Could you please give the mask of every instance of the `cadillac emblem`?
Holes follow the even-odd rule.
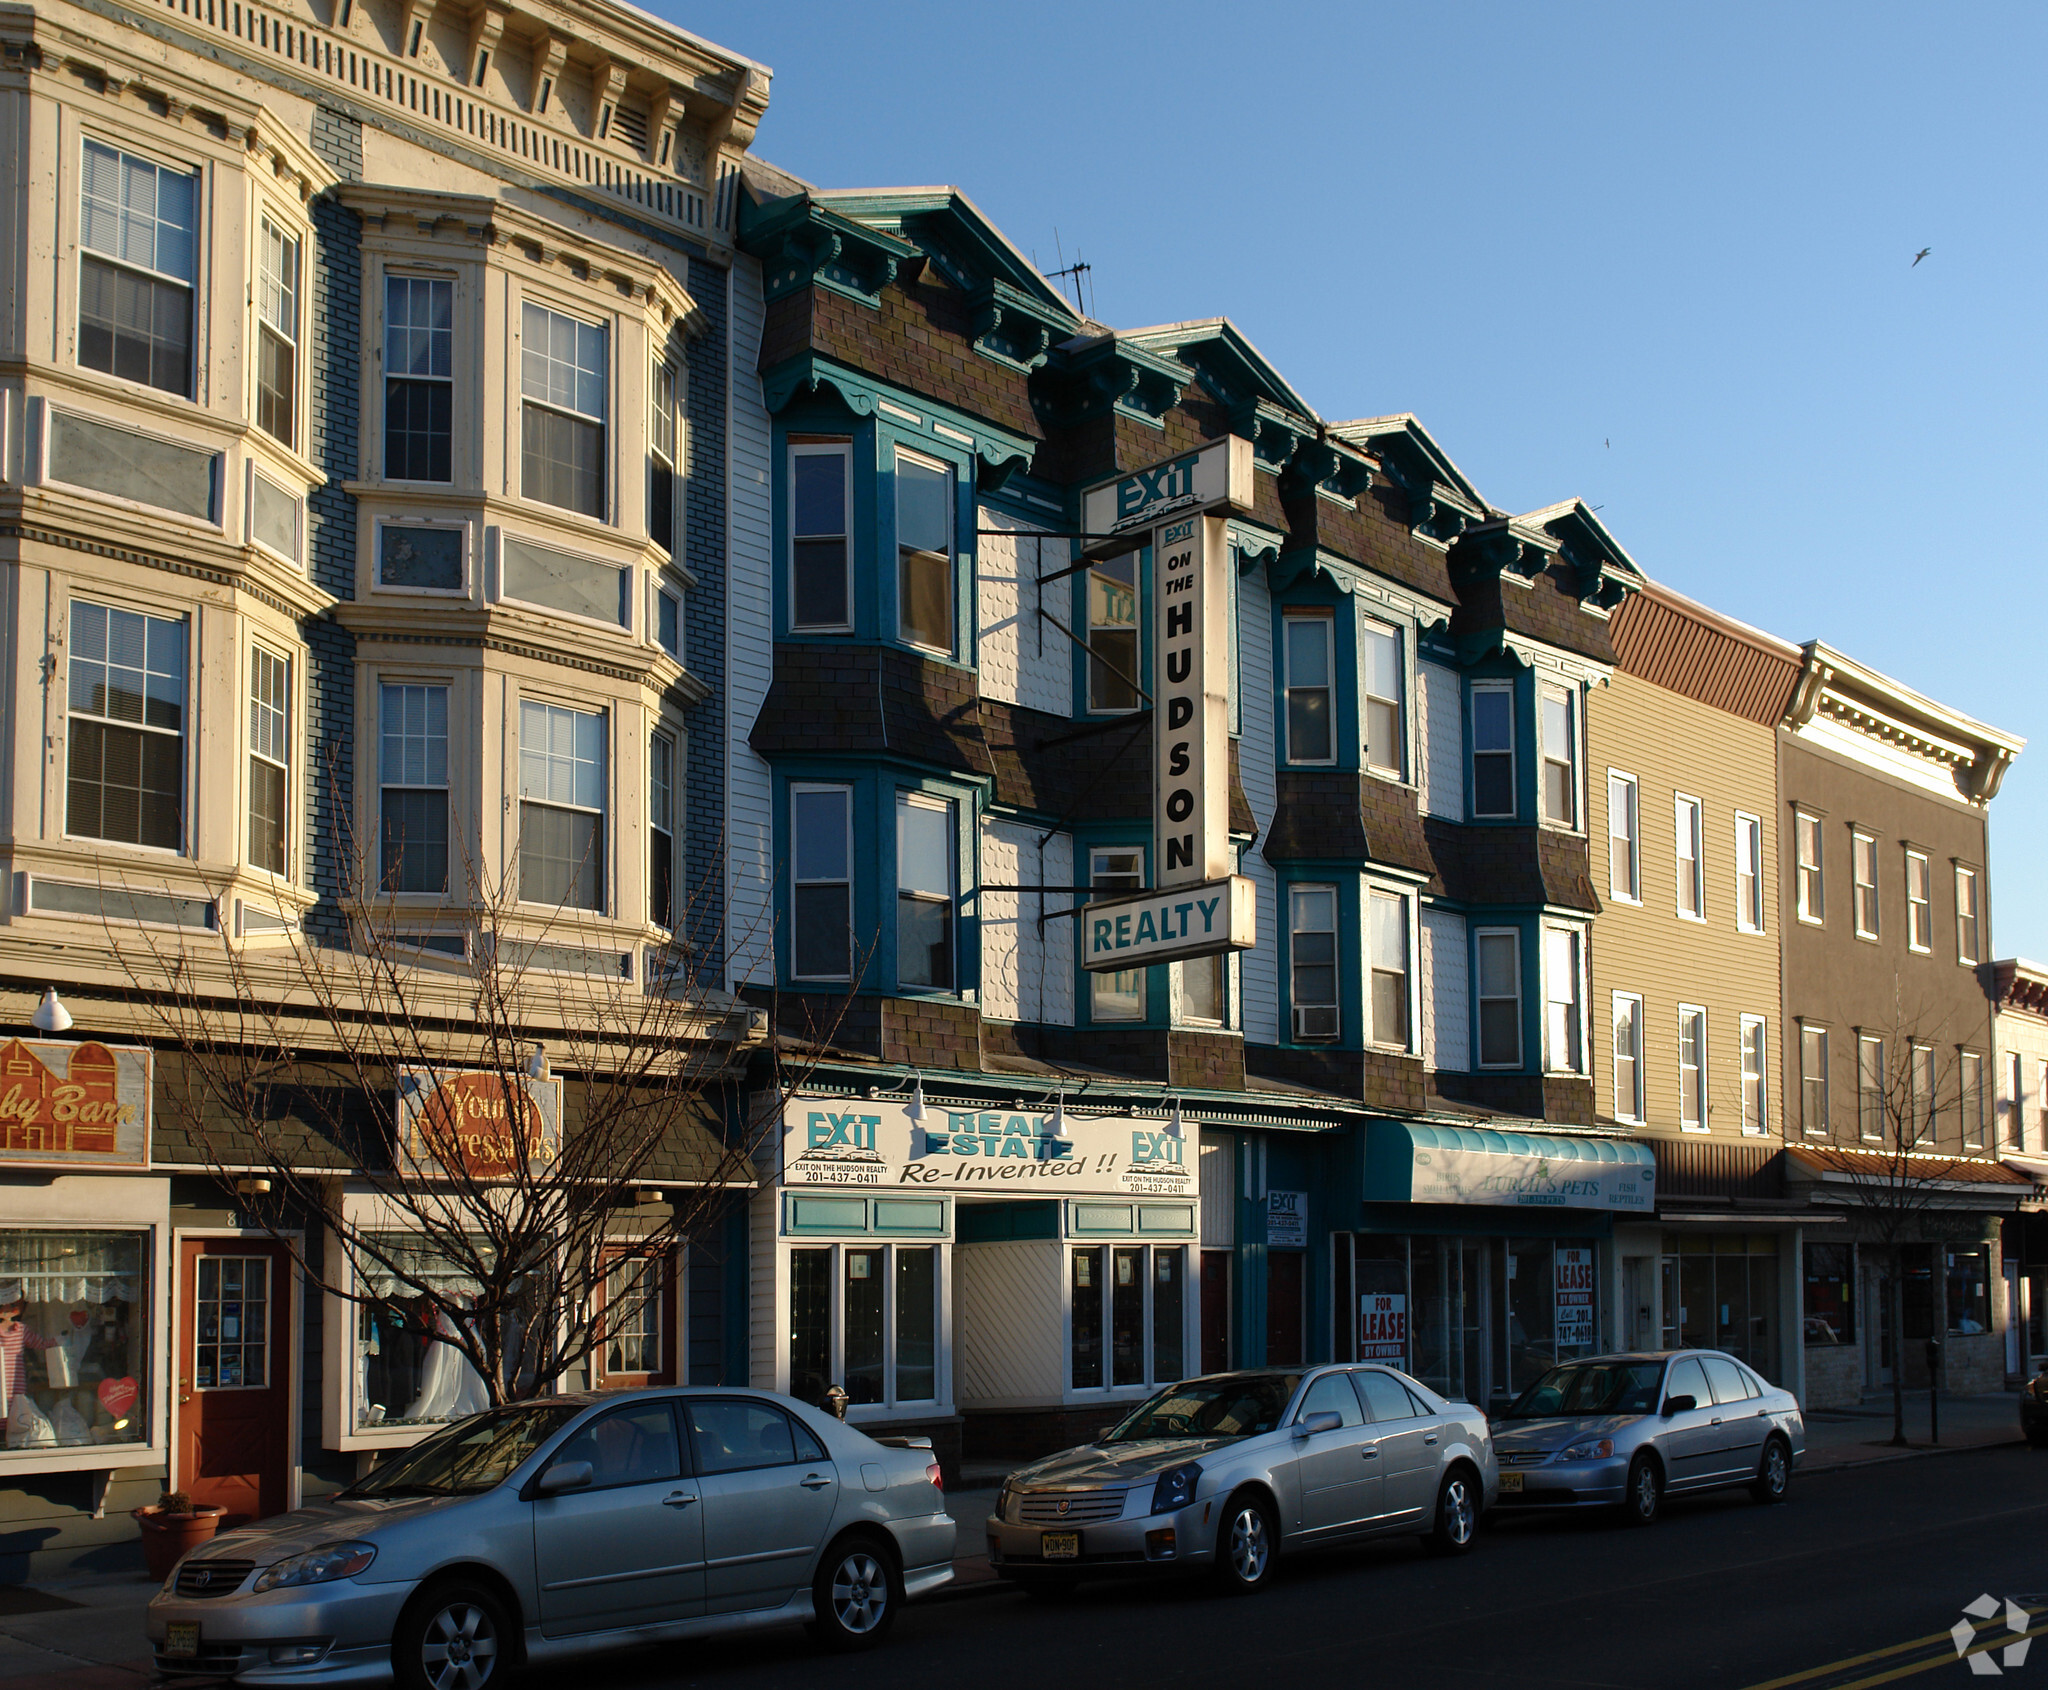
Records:
[[[1057,1505],[1057,1513],[1061,1516],[1067,1515],[1070,1507],[1069,1499],[1061,1498]]]

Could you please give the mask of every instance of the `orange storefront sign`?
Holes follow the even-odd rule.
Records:
[[[472,1180],[512,1179],[522,1167],[538,1174],[554,1161],[560,1149],[560,1081],[518,1078],[509,1094],[504,1078],[495,1073],[402,1069],[398,1088],[402,1157],[408,1172],[457,1174]]]
[[[122,1168],[147,1168],[151,1069],[151,1052],[143,1047],[109,1047],[99,1043],[14,1039],[0,1045],[0,1162]]]

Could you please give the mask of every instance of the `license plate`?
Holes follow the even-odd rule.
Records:
[[[1499,1487],[1502,1492],[1519,1492],[1523,1490],[1523,1482],[1524,1476],[1520,1473],[1504,1473],[1500,1475]]]
[[[1080,1556],[1080,1534],[1076,1532],[1048,1532],[1041,1535],[1041,1556],[1045,1559],[1074,1559]]]
[[[165,1641],[162,1652],[167,1658],[193,1658],[198,1655],[200,1646],[200,1625],[195,1622],[174,1622],[167,1625]]]

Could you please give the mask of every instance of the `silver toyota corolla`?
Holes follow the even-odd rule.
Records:
[[[515,1665],[777,1623],[811,1620],[826,1643],[852,1649],[879,1641],[904,1601],[950,1580],[956,1528],[945,1511],[929,1447],[887,1447],[811,1407],[771,1393],[728,1389],[652,1390],[580,1394],[489,1411],[445,1428],[324,1502],[219,1537],[184,1558],[149,1607],[147,1627],[160,1671],[270,1685],[360,1684],[395,1676],[405,1690],[495,1690]]]
[[[1497,1473],[1487,1422],[1472,1404],[1448,1403],[1411,1378],[1387,1368],[1338,1366],[1305,1371],[1245,1371],[1188,1380],[1162,1390],[1093,1444],[1051,1456],[1010,1475],[987,1526],[990,1560],[999,1574],[1032,1592],[1068,1590],[1079,1578],[1195,1567],[1212,1569],[1226,1588],[1250,1592],[1266,1583],[1278,1553],[1387,1533],[1418,1533],[1443,1553],[1467,1550],[1478,1518],[1494,1501]]]
[[[1666,1494],[1747,1484],[1760,1502],[1781,1502],[1788,1493],[1791,1472],[1804,1453],[1804,1424],[1796,1399],[1725,1354],[1712,1351],[1677,1351],[1611,1356],[1568,1362],[1548,1370],[1496,1419],[1501,1508],[1619,1507],[1634,1524],[1654,1522]]]

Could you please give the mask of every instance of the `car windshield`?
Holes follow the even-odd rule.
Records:
[[[384,1463],[342,1493],[352,1497],[471,1495],[494,1489],[546,1440],[583,1410],[583,1404],[549,1402],[487,1411],[450,1426]]]
[[[1505,1412],[1504,1418],[1528,1418],[1554,1416],[1647,1413],[1656,1410],[1663,1365],[1662,1361],[1632,1360],[1577,1363],[1552,1368],[1521,1394]]]
[[[1297,1373],[1259,1373],[1198,1378],[1168,1387],[1144,1403],[1101,1440],[1104,1445],[1164,1439],[1219,1439],[1248,1437],[1275,1429],[1301,1378]]]

